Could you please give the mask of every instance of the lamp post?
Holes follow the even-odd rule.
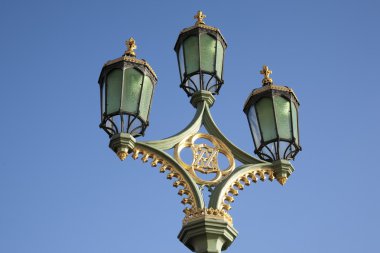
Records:
[[[206,25],[203,20],[206,16],[200,10],[195,17],[197,21],[194,26],[182,30],[175,45],[181,82],[180,86],[191,98],[190,102],[196,109],[195,115],[187,127],[171,137],[154,141],[138,141],[134,139],[144,134],[147,127],[153,93],[157,80],[155,73],[146,61],[137,59],[135,53],[136,45],[133,37],[127,43],[128,49],[122,57],[107,62],[102,69],[99,80],[101,104],[101,121],[100,126],[110,137],[110,147],[122,161],[130,154],[134,160],[140,158],[144,162],[150,162],[151,167],[158,167],[160,172],[166,174],[168,179],[174,181],[173,186],[179,189],[178,193],[181,197],[185,215],[181,230],[178,236],[179,240],[192,251],[199,253],[217,253],[227,249],[237,236],[229,210],[240,190],[259,180],[263,181],[267,178],[271,181],[276,180],[283,186],[294,170],[289,160],[293,159],[301,149],[299,141],[298,114],[299,103],[292,89],[274,84],[270,77],[271,71],[265,65],[260,73],[264,75],[263,87],[253,90],[243,107],[247,117],[255,146],[255,152],[259,158],[254,157],[243,151],[226,138],[213,120],[210,110],[223,83],[223,65],[225,52],[227,45],[219,29]],[[186,148],[193,152],[191,165],[182,159],[181,154]],[[212,193],[207,204],[202,191],[206,187]],[[226,157],[227,165],[218,164],[222,156]],[[209,133],[199,133],[202,125]],[[235,160],[240,161],[243,165],[236,167]],[[173,157],[167,150],[173,150]]]

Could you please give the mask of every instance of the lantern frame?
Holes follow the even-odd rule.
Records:
[[[120,133],[128,133],[135,137],[141,136],[145,135],[145,131],[149,124],[149,116],[151,108],[154,91],[157,81],[157,77],[155,73],[148,63],[144,60],[136,59],[133,54],[126,52],[123,56],[113,60],[108,61],[103,67],[99,79],[101,107],[101,122],[99,126],[101,128],[108,134],[110,138],[114,135]],[[136,112],[129,112],[122,109],[124,93],[124,78],[126,74],[125,69],[133,68],[141,73],[142,78],[138,101],[137,102],[137,108]],[[120,103],[119,110],[111,113],[107,113],[107,76],[113,71],[118,69],[122,71],[122,80],[120,88]],[[141,116],[140,108],[143,92],[145,82],[145,78],[150,78],[152,85],[152,90],[148,105],[146,119]]]
[[[302,150],[299,140],[299,125],[298,114],[299,102],[293,90],[289,87],[270,84],[264,84],[263,87],[253,90],[245,103],[243,111],[244,111],[247,117],[252,137],[254,141],[255,148],[254,153],[258,155],[262,159],[270,162],[282,159],[289,160],[294,159],[298,152]],[[263,98],[269,98],[271,102],[271,106],[273,110],[275,132],[276,137],[264,141],[263,132],[263,127],[260,121],[256,107],[257,105]],[[278,113],[273,99],[277,96],[282,97],[288,101],[290,110],[289,114],[290,116],[290,130],[291,138],[285,138],[281,137],[279,132]],[[255,110],[255,115],[259,132],[257,135],[252,126],[253,125],[252,120],[249,115],[253,106]],[[296,117],[296,125],[294,128],[293,117]],[[259,136],[259,141],[254,137]],[[294,111],[292,108],[292,103],[294,106]],[[284,148],[282,145],[288,145]]]
[[[177,39],[174,49],[177,55],[177,60],[181,82],[180,87],[185,91],[188,96],[192,96],[196,92],[204,90],[209,91],[214,95],[219,94],[219,91],[224,82],[223,78],[224,70],[224,65],[225,51],[227,47],[227,44],[219,29],[211,26],[205,25],[202,18],[196,15],[194,18],[198,19],[195,25],[182,30]],[[212,37],[215,41],[215,53],[213,61],[213,71],[202,70],[201,35],[206,34]],[[197,70],[187,73],[186,58],[184,43],[188,39],[193,36],[197,38],[199,66]],[[221,72],[219,77],[217,71],[218,49],[218,42],[220,42],[223,50],[221,65]],[[193,80],[192,77],[197,76],[198,80]],[[209,76],[208,81],[204,76]]]

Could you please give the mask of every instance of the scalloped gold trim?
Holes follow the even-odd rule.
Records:
[[[183,196],[181,203],[184,205],[188,204],[192,208],[198,208],[195,201],[194,194],[192,190],[181,175],[177,169],[158,155],[153,153],[148,152],[142,149],[134,148],[132,151],[132,158],[135,160],[141,156],[141,160],[145,163],[151,158],[151,163],[149,164],[153,167],[158,167],[156,166],[160,165],[159,170],[160,173],[170,172],[167,175],[167,179],[171,180],[171,179],[175,178],[175,182],[173,183],[173,187],[178,188],[180,185],[181,187],[178,192],[178,195]]]
[[[192,26],[187,28],[185,28],[179,33],[181,34],[196,28],[202,28],[217,32],[219,32],[221,34],[220,30],[218,28],[210,26],[203,24],[196,24]]]
[[[249,186],[251,182],[252,182],[256,183],[258,178],[259,179],[263,182],[266,178],[266,174],[271,182],[275,178],[273,169],[269,168],[265,168],[263,169],[254,169],[244,174],[234,181],[229,185],[224,186],[224,193],[221,193],[221,195],[224,195],[221,208],[224,210],[228,211],[232,208],[231,207],[230,203],[234,202],[234,197],[232,196],[236,196],[239,194],[239,190],[243,190],[245,186]]]
[[[261,88],[254,89],[248,97],[244,104],[245,106],[249,100],[252,96],[256,95],[269,90],[275,90],[284,91],[292,93],[296,100],[299,105],[299,101],[297,97],[292,89],[288,87],[271,84],[270,85],[266,85],[261,87]]]
[[[232,218],[226,211],[212,208],[192,208],[190,209],[185,209],[184,212],[186,216],[183,220],[183,225],[185,225],[190,222],[198,219],[205,218],[221,219],[227,221],[231,226],[232,224]]]
[[[119,62],[123,60],[126,61],[139,64],[146,66],[155,78],[157,79],[157,75],[156,74],[149,64],[144,60],[136,59],[136,58],[125,55],[123,55],[123,56],[113,60],[108,61],[103,65],[105,66],[113,64],[117,62]]]

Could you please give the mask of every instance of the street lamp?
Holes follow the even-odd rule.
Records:
[[[157,78],[153,70],[145,60],[136,59],[136,55],[134,51],[137,47],[133,38],[130,38],[126,43],[128,47],[123,56],[105,63],[102,70],[99,78],[101,105],[101,121],[100,126],[111,138],[110,147],[116,152],[120,159],[124,160],[127,154],[128,148],[133,148],[134,137],[144,135],[146,129],[149,124],[148,120],[153,93]]]
[[[182,198],[181,204],[185,204],[183,226],[177,238],[191,250],[198,253],[217,253],[227,249],[237,236],[229,210],[240,190],[259,180],[264,181],[267,177],[271,182],[274,178],[283,186],[294,170],[289,160],[293,159],[301,149],[299,142],[298,115],[299,102],[291,88],[275,85],[269,76],[271,72],[266,65],[260,73],[264,75],[263,87],[253,90],[244,106],[244,111],[247,116],[255,147],[255,152],[261,160],[243,151],[226,138],[213,120],[210,110],[223,83],[223,66],[226,44],[219,30],[204,23],[205,16],[200,10],[195,17],[197,21],[194,26],[185,29],[180,33],[175,48],[177,55],[181,82],[180,86],[191,98],[190,102],[196,109],[195,115],[187,127],[176,134],[162,140],[148,141],[136,141],[135,137],[143,136],[147,127],[153,92],[157,79],[153,70],[146,61],[137,59],[135,53],[136,45],[132,37],[127,43],[128,49],[122,57],[108,62],[104,65],[99,79],[101,103],[101,126],[110,137],[110,147],[122,161],[130,154],[134,160],[140,158],[144,162],[150,161],[151,167],[159,167],[159,172],[166,173],[168,180],[174,180],[173,186],[179,189],[178,193]],[[187,149],[192,155],[192,161],[184,160],[182,152]],[[208,204],[202,192],[206,187],[210,193]],[[199,133],[203,125],[208,133]],[[235,160],[240,161],[243,165],[236,167]],[[226,163],[219,163],[224,155]],[[173,150],[173,155],[169,154],[168,150]]]
[[[193,17],[197,19],[197,21],[195,25],[182,30],[175,45],[175,49],[177,56],[179,68],[181,83],[180,87],[184,89],[188,96],[192,96],[196,92],[204,90],[205,91],[209,91],[213,94],[218,94],[219,91],[223,83],[223,71],[224,53],[227,45],[219,29],[206,25],[203,20],[206,16],[200,11]]]
[[[298,112],[299,102],[292,89],[283,86],[273,85],[273,81],[269,76],[272,72],[266,65],[261,72],[265,76],[262,81],[263,87],[253,90],[244,107],[244,111],[247,116],[254,141],[255,147],[255,153],[262,159],[268,161],[273,161],[281,159],[293,159],[301,149],[299,142],[298,119]]]

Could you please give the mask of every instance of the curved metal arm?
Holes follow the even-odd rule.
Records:
[[[232,208],[229,203],[232,203],[234,200],[233,196],[238,196],[238,190],[244,190],[244,185],[249,186],[252,180],[252,182],[256,183],[258,178],[262,181],[266,180],[265,179],[265,175],[269,175],[269,180],[271,181],[275,178],[274,174],[273,165],[270,163],[260,163],[262,164],[251,165],[253,164],[239,166],[238,168],[221,183],[215,188],[211,195],[209,204],[209,208],[222,209],[227,211]]]
[[[176,180],[173,184],[174,187],[182,186],[183,188],[179,190],[178,194],[181,196],[185,195],[188,197],[184,197],[181,202],[185,205],[187,204],[195,208],[204,208],[204,203],[203,196],[195,182],[185,169],[184,169],[167,153],[149,145],[146,143],[137,142],[134,149],[132,151],[133,153],[132,158],[137,159],[141,153],[142,156],[141,159],[144,163],[151,159],[151,166],[155,167],[160,163],[160,172],[164,173],[168,171],[167,178],[169,179],[176,178]]]
[[[196,114],[190,123],[183,130],[176,134],[170,137],[160,140],[141,142],[157,149],[162,150],[167,150],[172,148],[178,143],[186,137],[192,134],[194,134],[198,132],[201,126],[202,122],[202,120],[206,106],[206,102],[202,102],[197,108]]]
[[[212,117],[208,106],[206,105],[205,111],[203,117],[203,124],[209,133],[217,137],[218,138],[229,147],[235,158],[244,164],[253,164],[264,163],[266,162],[256,158],[255,158],[237,147],[231,141],[227,139],[219,129],[214,121]]]

